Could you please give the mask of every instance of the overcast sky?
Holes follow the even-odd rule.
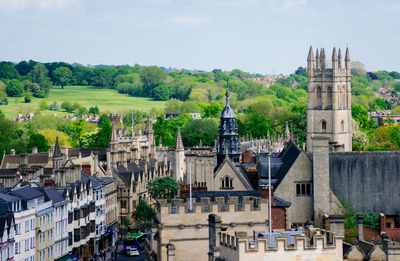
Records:
[[[44,62],[61,61],[85,64],[126,64],[155,65],[168,67],[210,70],[217,68],[228,70],[236,68],[247,71],[266,74],[291,73],[299,66],[305,66],[309,46],[325,48],[330,58],[333,46],[344,48],[349,45],[351,59],[363,62],[368,70],[400,70],[400,1],[388,0],[176,0],[0,0],[0,60],[18,61],[31,59]]]

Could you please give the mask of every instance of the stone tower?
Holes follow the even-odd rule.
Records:
[[[238,138],[237,125],[235,114],[229,103],[229,89],[227,89],[226,94],[226,105],[221,113],[220,117],[219,134],[218,138],[217,155],[217,164],[216,169],[222,163],[225,157],[225,154],[228,154],[229,158],[234,162],[239,164],[240,156],[240,143]]]
[[[332,58],[332,65],[328,68],[326,60],[325,49],[321,48],[320,53],[317,48],[315,58],[312,47],[310,47],[307,61],[308,63],[308,99],[307,122],[307,151],[312,152],[313,141],[312,137],[317,136],[324,136],[329,137],[330,151],[352,151],[351,122],[351,90],[350,67],[350,58],[348,48],[346,50],[344,68],[342,68],[342,57],[340,48],[337,55],[336,48],[333,49]]]
[[[64,156],[61,152],[60,145],[59,147],[58,135],[56,138],[56,143],[54,148],[54,152],[52,158],[53,164],[53,168],[56,169],[60,169],[63,165],[64,160]]]

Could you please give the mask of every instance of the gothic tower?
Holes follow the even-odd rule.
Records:
[[[53,164],[53,168],[56,169],[60,169],[63,165],[64,160],[64,156],[61,152],[60,145],[59,147],[58,135],[56,138],[56,143],[54,149],[53,157],[52,158]]]
[[[235,114],[229,103],[229,89],[227,89],[226,94],[226,105],[221,113],[220,118],[219,133],[217,151],[217,164],[216,169],[222,163],[225,157],[226,153],[232,161],[239,164],[240,156],[240,143],[238,138],[237,125]]]
[[[312,152],[313,141],[312,137],[317,136],[324,136],[329,137],[330,151],[352,151],[351,121],[351,90],[350,67],[350,58],[348,48],[346,49],[345,60],[345,65],[342,69],[342,60],[341,49],[337,55],[336,48],[333,49],[332,58],[332,65],[328,69],[324,48],[321,48],[319,53],[317,48],[315,59],[312,47],[310,47],[307,61],[308,63],[308,99],[307,122],[307,151]]]

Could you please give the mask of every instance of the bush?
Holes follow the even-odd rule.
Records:
[[[39,106],[40,110],[45,110],[49,109],[49,106],[46,101],[42,101]]]
[[[7,95],[7,96],[12,97],[18,97],[22,96],[23,92],[23,87],[20,81],[13,79],[14,80],[10,80],[7,85],[5,91]]]
[[[367,228],[377,229],[379,226],[379,214],[375,212],[368,212],[364,213],[364,226]]]
[[[8,103],[8,101],[6,93],[4,91],[0,91],[0,105],[7,105]]]
[[[60,110],[60,106],[55,102],[54,101],[51,105],[50,103],[49,110],[55,111],[59,111]]]
[[[80,116],[87,114],[88,114],[88,112],[87,108],[83,107],[80,107],[78,110],[77,114]]]
[[[24,99],[25,103],[30,103],[32,99],[32,95],[30,91],[28,91],[25,95]]]

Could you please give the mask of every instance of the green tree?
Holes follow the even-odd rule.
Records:
[[[11,62],[0,62],[0,78],[11,79],[19,79],[20,77],[20,76],[17,70],[16,70]]]
[[[93,147],[91,148],[100,147],[108,147],[108,144],[111,137],[111,133],[112,129],[110,120],[107,114],[102,114],[100,117],[98,125],[99,129],[99,131],[91,135],[93,136],[89,138],[90,142],[87,146],[88,147]]]
[[[169,84],[165,83],[162,83],[158,85],[154,88],[154,98],[157,100],[168,100],[171,94],[171,87]]]
[[[8,83],[5,90],[6,94],[10,97],[18,97],[22,96],[23,92],[23,87],[20,81],[16,80],[17,79],[13,79],[8,82]]]
[[[165,176],[167,177],[159,177],[149,181],[146,187],[152,199],[170,199],[174,198],[177,194],[177,189],[178,185],[176,180],[169,176]]]
[[[165,79],[167,75],[166,74],[163,70],[156,66],[147,66],[149,67],[145,67],[141,70],[140,77],[140,78],[143,84],[143,93],[145,97],[154,97],[154,88],[160,84]]]
[[[67,67],[59,67],[53,71],[53,77],[57,83],[61,85],[61,88],[64,88],[64,86],[69,84],[71,82],[72,78],[72,71]]]
[[[98,109],[97,105],[93,107],[90,107],[89,110],[89,114],[98,115],[100,114],[99,107]]]
[[[212,102],[201,107],[201,112],[202,118],[217,118],[219,117],[221,112],[224,107],[223,103],[215,101],[212,101]]]
[[[51,86],[51,82],[49,77],[48,76],[48,71],[46,67],[41,63],[37,63],[33,68],[33,69],[30,74],[32,78],[32,81],[38,84],[39,84],[43,94],[43,97],[47,96],[50,90]]]
[[[30,103],[32,100],[32,93],[29,91],[28,90],[25,94],[24,99],[25,103]]]
[[[29,142],[27,146],[29,150],[33,150],[31,149],[35,147],[38,149],[38,152],[46,152],[48,151],[50,147],[45,137],[42,135],[38,133],[34,133],[33,135],[32,133],[29,139]]]
[[[152,223],[152,222],[156,220],[157,216],[156,211],[149,205],[144,200],[140,200],[137,206],[133,212],[132,217],[135,221],[135,225],[139,225],[138,226],[142,225],[146,227],[149,227]]]
[[[209,146],[213,146],[216,139],[218,135],[218,124],[216,120],[212,119],[190,119],[187,124],[182,131],[182,139],[185,146],[193,147],[194,146],[199,145],[201,139],[203,145]]]

